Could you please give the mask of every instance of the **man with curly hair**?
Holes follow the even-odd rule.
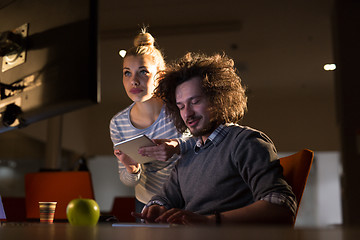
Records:
[[[164,101],[167,113],[171,116],[177,129],[181,132],[188,130],[198,139],[195,147],[183,155],[173,170],[168,181],[164,184],[162,192],[151,199],[141,214],[132,214],[148,222],[184,224],[289,224],[293,224],[296,206],[296,200],[291,188],[284,179],[274,144],[263,132],[247,127],[238,125],[247,108],[247,99],[244,88],[234,66],[233,60],[224,55],[218,55],[208,56],[201,54],[188,53],[168,68],[160,80],[155,95]]]

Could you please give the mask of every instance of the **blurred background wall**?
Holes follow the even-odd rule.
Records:
[[[111,206],[113,196],[133,196],[133,190],[123,186],[117,176],[117,163],[112,154],[112,144],[109,137],[108,125],[112,116],[130,104],[122,85],[122,61],[117,51],[131,47],[133,38],[143,25],[148,25],[158,44],[164,51],[168,62],[184,55],[188,51],[201,51],[209,54],[224,52],[233,58],[244,83],[247,87],[249,96],[248,111],[242,124],[262,130],[272,138],[281,156],[293,153],[303,148],[308,148],[315,151],[315,160],[299,215],[298,224],[309,226],[324,226],[341,223],[341,210],[340,177],[341,173],[340,154],[341,145],[339,124],[336,113],[335,77],[333,71],[324,71],[323,66],[328,63],[334,63],[333,36],[333,24],[334,0],[301,0],[289,1],[285,0],[273,1],[260,0],[248,1],[227,0],[167,1],[162,0],[146,1],[131,1],[101,0],[99,4],[99,66],[101,81],[101,103],[56,117],[61,119],[62,132],[61,137],[61,168],[66,170],[74,168],[78,159],[82,156],[88,160],[89,167],[92,172],[96,196],[102,209],[106,212]],[[24,196],[23,175],[27,172],[37,171],[44,164],[49,120],[45,120],[33,124],[25,128],[0,134],[0,195]]]

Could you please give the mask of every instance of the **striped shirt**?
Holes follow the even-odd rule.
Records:
[[[180,148],[182,153],[187,151],[191,147],[191,143],[186,143],[184,139],[180,139],[182,135],[178,132],[170,118],[166,115],[164,106],[162,108],[158,118],[152,125],[144,129],[139,129],[133,126],[130,120],[130,111],[134,105],[134,103],[130,105],[130,106],[116,114],[110,121],[110,134],[113,144],[129,139],[142,134],[146,135],[151,139],[178,139],[180,143]],[[151,198],[151,197],[159,192],[163,184],[167,179],[179,156],[175,154],[173,157],[166,161],[155,161],[141,165],[140,173],[136,174],[132,174],[128,172],[123,164],[118,159],[118,167],[120,179],[126,186],[135,186],[135,196],[140,202],[147,203]]]

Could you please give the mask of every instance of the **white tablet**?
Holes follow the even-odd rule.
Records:
[[[156,160],[150,157],[140,155],[137,150],[141,147],[148,146],[156,146],[156,144],[150,139],[145,135],[140,135],[126,140],[125,140],[114,145],[114,149],[118,149],[130,157],[135,161],[139,163],[145,163]]]

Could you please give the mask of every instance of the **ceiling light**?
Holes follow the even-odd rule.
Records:
[[[119,54],[122,58],[124,58],[126,54],[126,50],[121,50],[120,49]]]
[[[323,68],[324,68],[325,71],[332,71],[336,69],[336,64],[325,64]]]

